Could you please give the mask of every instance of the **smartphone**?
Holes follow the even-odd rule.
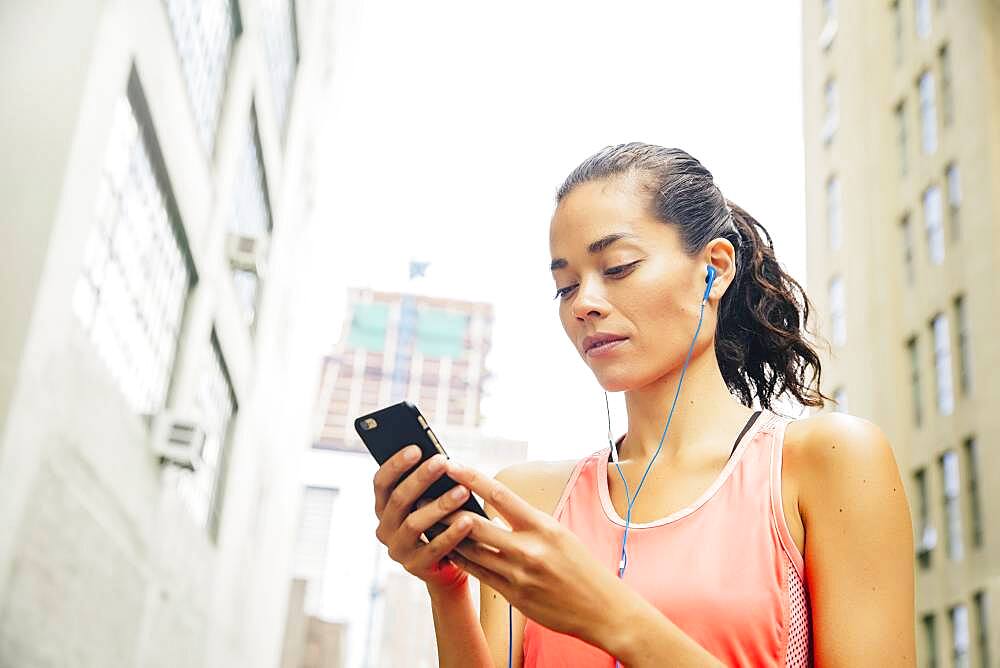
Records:
[[[405,479],[423,462],[438,453],[448,455],[417,407],[406,400],[359,417],[354,420],[355,430],[380,466],[396,453],[411,444],[419,445],[422,453],[420,460],[402,475],[398,481]],[[430,485],[420,498],[434,499],[447,492],[458,483],[444,474]],[[471,492],[461,508],[487,518],[487,514]],[[437,523],[424,532],[428,542],[446,529],[447,525]]]

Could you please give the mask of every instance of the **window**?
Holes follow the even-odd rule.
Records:
[[[827,181],[826,186],[827,223],[828,229],[828,240],[831,250],[835,250],[839,249],[842,243],[841,202],[841,191],[839,178],[835,175],[831,175]]]
[[[958,668],[968,668],[970,664],[969,646],[968,614],[966,605],[960,604],[949,609],[949,614],[952,642],[952,649],[953,667]]]
[[[949,213],[949,219],[952,239],[957,240],[960,236],[960,212],[962,196],[961,191],[959,171],[956,164],[953,162],[946,167],[945,177],[948,195]]]
[[[834,409],[837,412],[848,413],[847,402],[847,393],[845,387],[839,387],[834,391],[833,398],[836,405]]]
[[[277,123],[283,131],[286,126],[287,116],[290,103],[295,72],[298,61],[298,48],[293,0],[262,0],[265,50],[272,94],[274,99]]]
[[[984,589],[974,593],[973,597],[976,619],[976,630],[977,642],[979,653],[979,665],[984,668],[988,668],[991,664],[989,641],[989,633],[990,629],[989,620],[989,599],[988,594]]]
[[[973,367],[971,357],[970,328],[964,296],[959,294],[954,301],[954,309],[958,332],[959,361],[960,365],[960,388],[964,396],[971,394],[973,382]]]
[[[273,227],[267,177],[265,172],[256,119],[256,110],[252,107],[249,121],[244,131],[242,153],[238,163],[231,206],[231,215],[228,226],[231,233],[260,240],[257,252],[263,256],[266,252],[266,245]],[[236,267],[233,271],[234,284],[248,324],[252,326],[256,323],[256,313],[260,290],[260,277],[256,271],[243,267]]]
[[[221,108],[233,44],[241,31],[241,23],[236,0],[164,0],[165,5],[200,139],[208,152],[212,151]]]
[[[935,615],[931,612],[922,616],[922,622],[926,663],[927,668],[935,668],[938,666],[937,655],[937,645]]]
[[[928,155],[933,154],[937,147],[937,124],[935,100],[935,90],[932,72],[924,71],[918,79],[918,90],[920,106],[921,139],[923,152]]]
[[[837,83],[835,79],[829,78],[824,87],[824,118],[821,133],[821,137],[824,143],[830,143],[837,129],[839,122],[839,101]]]
[[[819,44],[822,49],[827,49],[832,42],[837,30],[837,5],[836,0],[822,0],[823,18],[823,26],[820,33],[819,40]]]
[[[919,565],[924,569],[930,568],[932,561],[933,549],[936,544],[936,532],[931,522],[929,514],[929,496],[925,468],[920,468],[914,472],[913,476],[918,504],[918,519],[916,529],[918,534],[915,541],[916,545]]]
[[[950,415],[953,411],[954,405],[950,348],[950,337],[947,316],[938,313],[931,321],[931,328],[933,337],[938,409],[941,415]]]
[[[961,521],[960,494],[960,476],[958,458],[954,451],[949,450],[942,454],[939,460],[943,483],[945,516],[947,524],[948,544],[948,556],[954,561],[962,560],[963,554],[963,547]]]
[[[327,556],[333,527],[332,523],[334,504],[338,495],[338,489],[322,487],[306,487],[303,493],[294,557],[293,573],[297,577],[305,579],[307,583],[304,605],[306,613],[312,615],[320,614],[326,569]]]
[[[942,205],[940,188],[935,185],[927,188],[923,194],[923,209],[929,256],[934,264],[943,264],[945,254],[944,235],[942,217]]]
[[[949,48],[946,43],[939,50],[938,56],[941,81],[941,95],[943,123],[946,127],[952,124],[954,117],[954,104],[951,60]]]
[[[203,348],[195,396],[195,402],[201,423],[207,435],[201,454],[202,465],[192,472],[178,470],[176,483],[179,494],[199,524],[206,527],[213,539],[218,535],[218,531],[225,471],[228,458],[228,438],[232,419],[237,409],[234,391],[217,336],[213,330],[208,344]]]
[[[134,412],[154,415],[165,405],[188,296],[197,279],[187,243],[137,76],[133,69],[126,93],[119,99],[113,113],[111,132],[96,196],[95,219],[84,249],[83,265],[73,293],[73,310]]]
[[[918,336],[913,336],[907,342],[907,349],[910,365],[911,401],[913,408],[914,425],[920,426],[922,422],[922,415],[921,386],[919,369]]]
[[[931,32],[931,13],[930,0],[915,0],[915,24],[917,36],[922,39],[928,37]]]
[[[906,176],[908,169],[908,146],[906,118],[905,101],[900,101],[897,105],[894,112],[897,132],[897,148],[900,176]]]
[[[900,0],[894,0],[891,5],[892,21],[894,36],[895,63],[897,66],[901,64],[903,59],[903,22],[900,3]]]
[[[831,321],[831,330],[833,343],[838,346],[842,346],[846,344],[846,316],[845,297],[843,279],[839,276],[834,276],[831,280],[829,286],[829,294]]]
[[[964,448],[968,481],[968,489],[972,535],[972,542],[975,547],[983,547],[983,530],[981,504],[979,489],[979,462],[977,442],[975,437],[968,437],[964,443]]]
[[[909,285],[913,285],[915,278],[914,256],[915,250],[914,238],[910,216],[907,212],[901,219],[901,229],[904,266],[906,280]]]

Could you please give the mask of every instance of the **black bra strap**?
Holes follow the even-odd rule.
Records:
[[[756,421],[761,412],[760,410],[756,410],[751,416],[743,429],[737,437],[730,455],[731,458],[739,444],[739,442]]]

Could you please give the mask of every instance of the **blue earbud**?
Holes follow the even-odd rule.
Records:
[[[706,287],[705,292],[703,296],[703,302],[707,302],[710,292],[716,276],[716,271],[713,266],[707,265]]]

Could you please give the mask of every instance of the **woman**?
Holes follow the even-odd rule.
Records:
[[[734,665],[915,666],[912,530],[907,502],[891,447],[878,427],[862,419],[831,412],[793,421],[771,411],[772,402],[784,393],[805,406],[823,407],[818,356],[802,336],[810,305],[800,286],[777,263],[767,231],[744,210],[725,199],[706,168],[684,151],[636,143],[607,147],[578,166],[559,190],[549,233],[560,318],[567,335],[604,390],[625,392],[629,429],[614,445],[577,461],[521,464],[503,470],[494,480],[436,456],[397,486],[398,477],[417,460],[413,445],[379,468],[374,480],[379,537],[391,556],[429,587],[441,666],[505,666],[545,666],[689,666]],[[409,512],[421,492],[444,472],[460,483],[457,498],[442,498]],[[486,500],[488,513],[506,526],[457,510],[471,489]],[[466,579],[469,573],[481,581],[480,625],[477,621]],[[440,520],[450,527],[429,544],[420,539],[421,532]],[[590,350],[592,344],[608,339],[619,341]]]

